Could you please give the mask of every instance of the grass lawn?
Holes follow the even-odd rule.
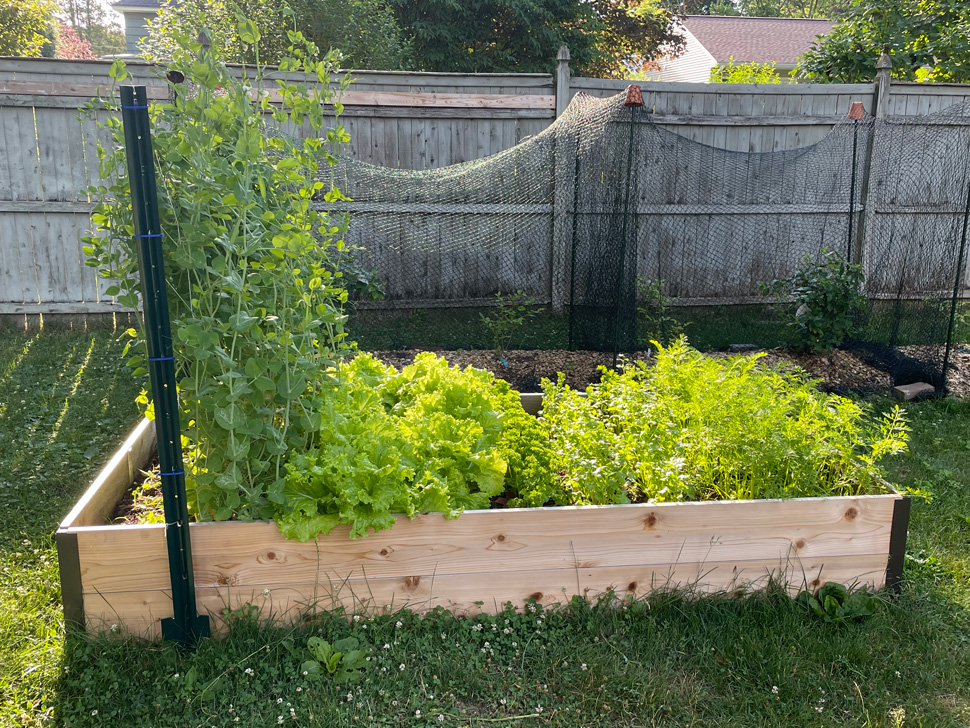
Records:
[[[626,607],[596,606],[459,621],[442,612],[420,620],[407,613],[359,621],[324,617],[298,628],[260,629],[242,612],[227,640],[204,643],[196,653],[118,638],[89,642],[63,637],[52,530],[137,416],[132,400],[139,388],[120,365],[112,334],[50,333],[36,335],[0,333],[0,561],[3,577],[0,593],[0,725],[135,726],[439,726],[937,726],[970,726],[970,403],[930,402],[906,406],[913,428],[912,453],[895,458],[889,468],[893,481],[926,492],[928,500],[915,503],[903,594],[863,621],[849,624],[824,624],[779,593],[737,599],[660,596]],[[352,634],[368,646],[371,658],[356,685],[338,685],[303,675],[307,639],[319,635],[328,639]]]

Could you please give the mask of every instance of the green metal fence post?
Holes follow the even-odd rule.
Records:
[[[197,615],[182,454],[174,355],[163,263],[162,235],[160,226],[147,94],[144,86],[121,87],[121,103],[137,253],[141,278],[141,290],[148,355],[148,364],[154,407],[174,615],[162,620],[162,637],[191,647],[210,633],[208,616]]]

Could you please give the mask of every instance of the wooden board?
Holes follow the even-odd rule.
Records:
[[[546,606],[566,602],[576,593],[591,600],[612,590],[619,598],[642,597],[655,590],[677,587],[699,594],[742,592],[766,587],[772,579],[786,586],[793,596],[804,588],[813,589],[827,581],[880,588],[885,581],[886,555],[871,555],[783,561],[759,560],[744,563],[724,562],[664,566],[579,568],[566,575],[560,570],[538,570],[506,574],[410,575],[405,577],[344,580],[326,577],[313,584],[197,587],[197,606],[200,613],[210,615],[216,635],[224,631],[223,611],[251,604],[258,608],[262,617],[291,621],[317,610],[329,610],[340,607],[352,613],[384,613],[407,608],[421,613],[440,606],[461,614],[498,613],[507,602],[521,610],[530,598]],[[153,590],[84,594],[88,630],[95,633],[122,623],[134,635],[157,639],[160,635],[160,620],[171,615],[172,603],[168,587]]]
[[[105,523],[106,518],[133,482],[140,469],[147,466],[148,461],[155,447],[155,433],[154,422],[144,418],[99,473],[93,482],[61,524],[61,529],[96,526]]]
[[[274,523],[203,523],[191,525],[197,586],[287,585],[318,582],[322,573],[335,579],[389,578],[426,574],[446,575],[519,572],[533,570],[702,564],[712,560],[738,563],[762,559],[823,558],[842,555],[887,553],[894,497],[870,496],[850,499],[805,499],[785,501],[720,502],[472,511],[450,521],[440,514],[423,514],[410,521],[402,516],[392,529],[357,540],[348,539],[348,527],[338,527],[331,535],[303,544],[283,538]],[[151,528],[131,531],[121,528],[80,530],[79,551],[84,568],[84,592],[108,592],[162,588],[168,581],[168,562],[161,527],[153,537]],[[130,558],[138,553],[138,573],[130,574]]]

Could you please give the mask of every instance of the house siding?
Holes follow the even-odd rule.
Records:
[[[148,35],[148,20],[157,15],[157,10],[153,10],[148,12],[138,12],[127,10],[123,12],[125,20],[126,52],[136,54],[140,53],[138,45],[141,39]]]
[[[660,61],[662,71],[650,74],[650,80],[669,82],[681,82],[708,83],[711,69],[718,65],[717,61],[688,29],[682,28],[686,44],[684,52],[677,58]]]

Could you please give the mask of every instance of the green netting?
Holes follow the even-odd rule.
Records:
[[[605,100],[579,95],[549,129],[498,155],[441,169],[418,172],[386,169],[343,158],[334,171],[337,186],[352,200],[332,206],[350,215],[348,237],[360,266],[375,272],[386,294],[378,305],[361,302],[350,323],[357,337],[378,329],[395,349],[409,346],[488,347],[492,341],[479,316],[513,294],[543,310],[517,330],[513,345],[623,352],[638,350],[683,331],[698,348],[715,349],[735,344],[769,347],[799,344],[798,323],[812,311],[793,310],[791,295],[766,297],[765,284],[792,276],[798,269],[832,257],[862,265],[867,306],[853,314],[851,331],[843,343],[891,373],[892,382],[928,381],[941,388],[956,294],[963,290],[959,260],[967,200],[968,110],[962,105],[930,117],[878,123],[868,116],[839,123],[817,144],[792,150],[762,153],[729,151],[695,141],[654,124],[647,109],[627,105],[623,94]]]

